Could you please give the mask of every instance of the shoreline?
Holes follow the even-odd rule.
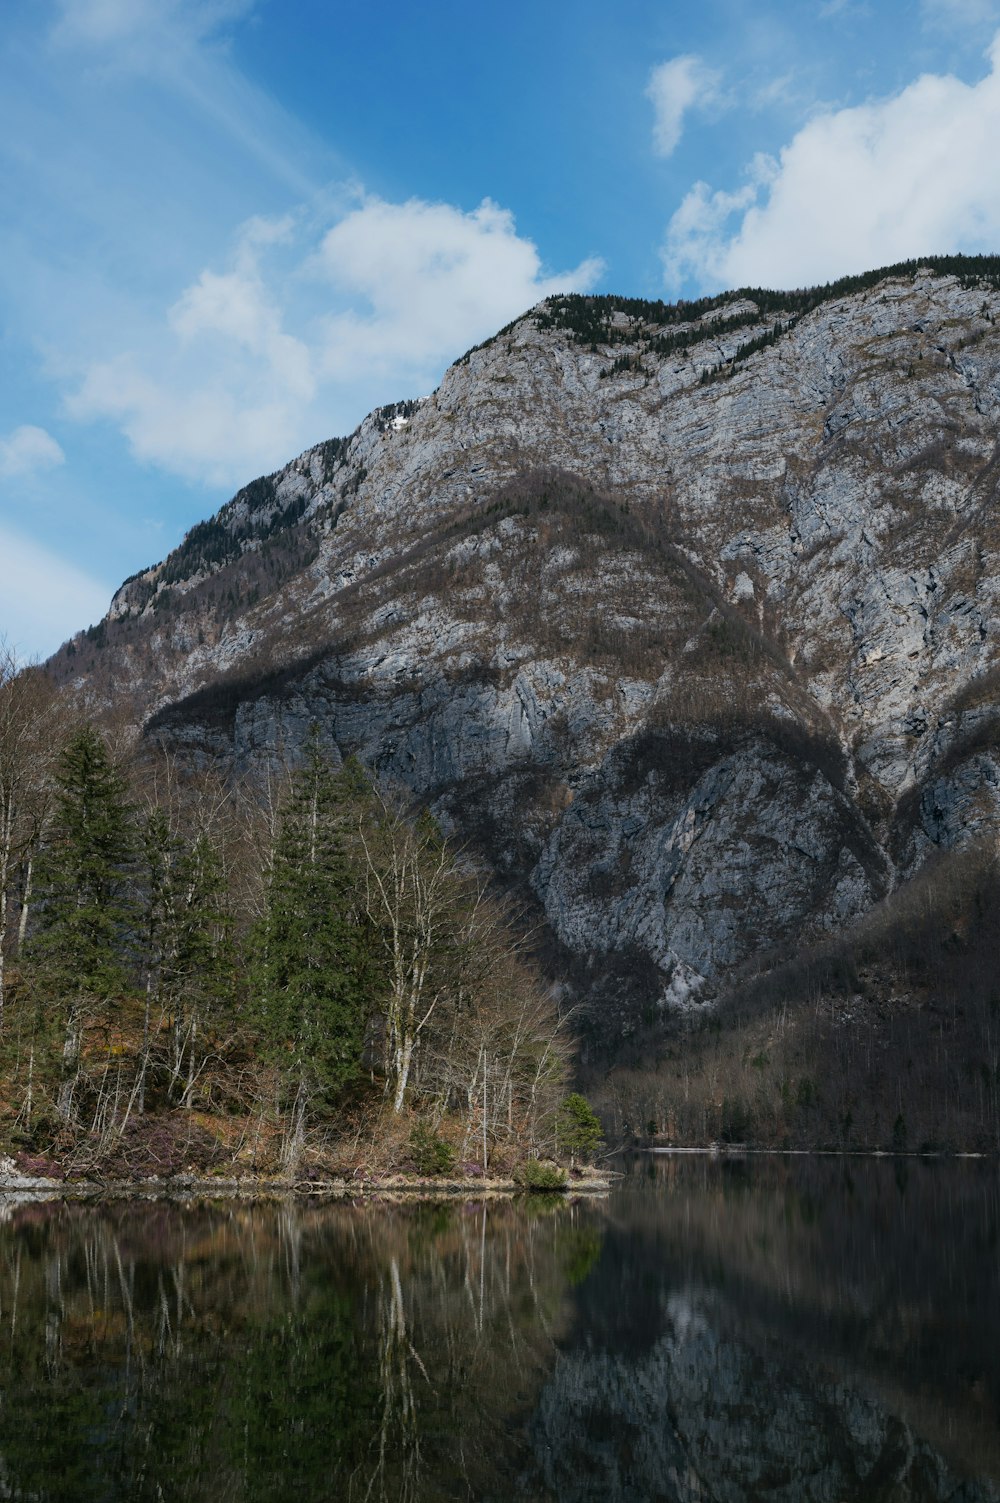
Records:
[[[10,1202],[199,1200],[356,1202],[370,1200],[513,1198],[522,1195],[554,1195],[569,1199],[578,1195],[603,1196],[610,1192],[612,1179],[603,1175],[590,1175],[544,1191],[526,1189],[509,1178],[436,1179],[394,1175],[372,1178],[284,1181],[250,1177],[207,1178],[187,1174],[141,1180],[61,1180],[29,1175],[4,1174],[0,1176],[0,1206]]]
[[[767,1156],[842,1157],[926,1160],[931,1159],[966,1159],[984,1160],[997,1157],[996,1153],[979,1150],[908,1150],[894,1151],[890,1149],[784,1148],[757,1147],[743,1144],[725,1145],[711,1144],[706,1146],[662,1146],[658,1145],[640,1146],[619,1151],[675,1156],[680,1155],[697,1155],[714,1158],[737,1158],[751,1156]]]

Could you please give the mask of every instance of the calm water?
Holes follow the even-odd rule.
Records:
[[[299,1207],[3,1207],[0,1228],[0,1498],[44,1500],[484,1499],[637,1500],[953,1501],[1000,1500],[1000,1272],[998,1168],[983,1164],[764,1159],[725,1163],[688,1159],[640,1161],[604,1203]]]

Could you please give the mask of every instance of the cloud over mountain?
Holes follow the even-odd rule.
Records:
[[[712,103],[718,99],[720,75],[695,55],[681,55],[659,65],[652,71],[646,93],[654,108],[653,145],[660,156],[670,156],[679,144],[683,130],[684,116],[692,109]]]
[[[1000,35],[989,50],[990,70],[979,82],[970,85],[949,74],[925,74],[886,100],[816,114],[775,157],[758,154],[747,167],[745,182],[735,190],[715,190],[703,180],[695,184],[671,218],[663,249],[666,283],[673,288],[690,274],[706,287],[746,285],[792,286],[821,281],[920,254],[993,248],[1000,240],[1000,173],[994,144],[1000,137]]]
[[[90,365],[69,404],[73,417],[110,419],[121,427],[136,457],[189,477],[235,484],[251,470],[268,470],[318,435],[353,426],[359,383],[370,388],[373,402],[400,394],[394,389],[419,390],[435,385],[447,360],[554,291],[587,290],[600,272],[602,263],[592,258],[563,273],[548,274],[533,241],[518,234],[513,215],[487,198],[473,211],[417,199],[395,204],[367,195],[329,227],[288,216],[274,222],[257,217],[242,228],[228,268],[204,270],[141,339]]]

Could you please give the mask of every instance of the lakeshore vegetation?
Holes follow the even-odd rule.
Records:
[[[165,752],[78,720],[72,724],[41,671],[16,672],[9,658],[0,667],[0,1147],[29,1170],[130,1175],[241,1169],[296,1177],[362,1170],[410,1169],[419,1173],[508,1174],[562,1151],[571,1158],[593,1150],[601,1129],[581,1098],[567,1095],[570,1049],[564,1021],[516,936],[510,914],[450,847],[429,812],[414,815],[376,788],[358,762],[332,757],[315,728],[292,766],[276,761],[254,777],[182,765]]]

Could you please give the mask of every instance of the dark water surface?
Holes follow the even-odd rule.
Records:
[[[749,1501],[1000,1500],[1000,1189],[996,1164],[818,1159],[655,1159],[638,1160],[608,1200],[574,1206],[548,1202],[390,1206],[0,1206],[0,1498],[44,1500],[553,1499],[743,1503]]]

